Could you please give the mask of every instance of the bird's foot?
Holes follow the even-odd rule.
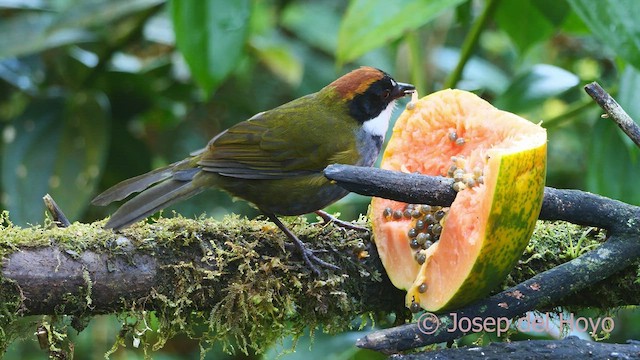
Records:
[[[340,270],[340,267],[325,261],[316,256],[314,250],[307,248],[305,244],[300,240],[296,237],[294,240],[294,243],[301,255],[306,264],[316,275],[320,275],[320,270],[314,265],[316,264],[322,267],[333,270]]]
[[[324,224],[328,223],[333,222],[336,226],[347,229],[361,231],[369,231],[369,229],[365,227],[354,224],[350,222],[338,219],[337,217],[326,212],[322,210],[319,210],[315,212],[322,219]]]
[[[320,276],[320,271],[316,265],[333,270],[341,270],[338,266],[325,261],[316,256],[314,252],[323,252],[323,250],[314,250],[307,248],[305,244],[294,234],[274,215],[268,214],[267,216],[283,231],[288,238],[292,240],[293,244],[301,255],[305,263],[312,272],[317,275]]]

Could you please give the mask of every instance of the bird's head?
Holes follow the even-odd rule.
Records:
[[[362,125],[365,131],[373,135],[384,137],[397,99],[410,94],[415,91],[415,87],[410,84],[400,83],[396,81],[389,75],[383,71],[372,67],[362,67],[346,74],[336,80],[322,90],[334,91],[340,101],[344,101],[352,118]]]

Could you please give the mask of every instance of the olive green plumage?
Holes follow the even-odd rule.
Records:
[[[97,205],[105,205],[113,201],[121,200],[133,193],[142,192],[123,205],[111,217],[105,227],[119,229],[144,218],[163,208],[213,187],[225,190],[234,196],[247,200],[268,215],[299,215],[319,210],[346,195],[346,191],[329,182],[321,173],[326,166],[335,163],[370,166],[374,163],[379,151],[385,131],[395,100],[413,90],[411,85],[397,83],[381,70],[365,67],[347,74],[315,93],[297,99],[276,108],[258,114],[246,121],[241,122],[214,137],[206,147],[188,158],[170,165],[122,182],[101,194],[92,201]]]

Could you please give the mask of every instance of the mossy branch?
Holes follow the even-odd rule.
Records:
[[[296,254],[284,250],[285,238],[271,222],[241,219],[233,215],[220,222],[207,218],[192,220],[183,218],[161,219],[152,224],[139,224],[118,234],[102,228],[102,223],[86,224],[75,223],[66,228],[44,227],[20,228],[9,224],[5,214],[0,243],[1,268],[0,275],[0,313],[11,315],[0,320],[0,327],[8,327],[18,316],[37,314],[63,314],[85,317],[97,314],[152,310],[168,324],[187,326],[193,318],[204,319],[213,338],[243,343],[247,346],[267,346],[283,336],[302,334],[305,328],[322,325],[324,330],[332,332],[342,331],[352,326],[351,320],[359,314],[388,314],[394,311],[400,319],[410,317],[404,305],[404,292],[396,289],[389,283],[368,233],[342,229],[330,225],[308,224],[302,219],[292,219],[288,226],[314,248],[326,250],[318,255],[342,267],[341,272],[328,272],[320,278],[313,276]],[[504,287],[511,286],[573,258],[605,241],[603,233],[595,230],[586,234],[583,228],[565,223],[539,222],[533,239],[520,264],[514,269]],[[553,304],[610,307],[635,303],[640,296],[640,287],[636,283],[636,268],[630,267],[623,272],[608,279],[607,284],[594,284],[589,289]]]

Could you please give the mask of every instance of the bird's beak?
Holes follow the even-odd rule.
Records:
[[[391,95],[393,99],[397,99],[402,97],[408,95],[412,94],[415,90],[415,86],[411,84],[404,83],[400,83],[398,82],[392,91]]]

